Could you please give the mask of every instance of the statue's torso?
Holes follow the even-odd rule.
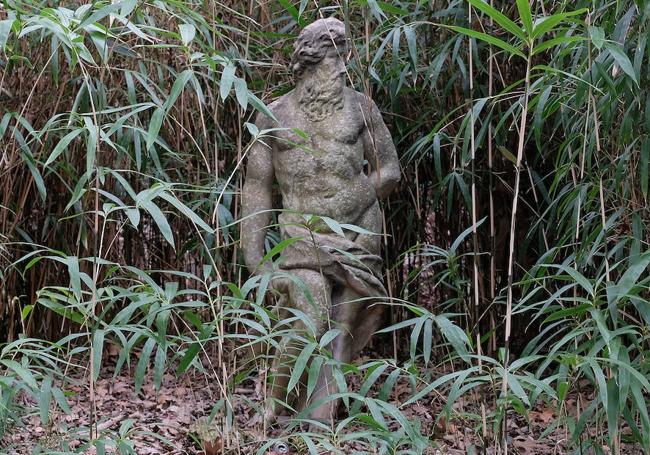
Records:
[[[374,187],[364,171],[364,146],[363,135],[366,125],[354,91],[346,89],[343,107],[321,121],[312,121],[304,114],[290,92],[280,100],[280,108],[274,111],[281,128],[298,129],[306,133],[306,137],[297,132],[286,130],[276,132],[273,147],[273,166],[282,196],[284,209],[330,217],[341,223],[350,223],[374,232],[380,231],[380,215]]]

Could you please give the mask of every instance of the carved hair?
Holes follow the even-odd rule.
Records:
[[[294,45],[294,51],[292,57],[292,69],[296,79],[301,79],[306,68],[316,64],[322,60],[330,49],[335,48],[342,57],[346,55],[347,51],[347,43],[344,23],[335,18],[331,17],[330,18],[320,19],[312,23],[304,28],[299,35]]]

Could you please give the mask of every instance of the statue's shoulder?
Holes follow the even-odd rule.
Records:
[[[286,119],[291,116],[295,108],[295,104],[293,101],[293,90],[281,96],[266,106],[273,114],[277,120],[277,122],[267,115],[261,112],[257,114],[256,123],[258,127],[267,128],[276,128],[281,126],[278,124],[283,124]]]
[[[364,93],[353,89],[346,87],[346,96],[349,101],[351,101],[354,106],[364,111],[364,113],[369,113],[373,111],[375,104],[372,98]]]

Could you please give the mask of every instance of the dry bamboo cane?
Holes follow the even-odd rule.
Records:
[[[525,141],[528,106],[530,91],[530,78],[532,54],[532,45],[529,44],[526,62],[525,85],[523,103],[519,128],[518,132],[519,136],[516,162],[514,191],[512,203],[508,257],[508,274],[504,345],[505,349],[504,362],[504,370],[502,382],[502,394],[504,401],[504,413],[502,427],[502,443],[503,453],[507,455],[508,451],[507,438],[507,400],[509,365],[509,349],[512,319],[513,289],[514,249],[516,231],[516,217],[518,205],[520,185],[521,166],[523,155]]]

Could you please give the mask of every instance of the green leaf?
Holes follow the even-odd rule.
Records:
[[[2,140],[7,129],[7,127],[12,117],[13,117],[11,113],[7,112],[5,112],[0,121],[0,140]]]
[[[155,338],[148,338],[141,352],[136,369],[135,374],[135,388],[136,394],[139,393],[144,382],[145,375],[151,354],[155,345]]]
[[[146,149],[149,150],[157,138],[165,115],[165,111],[162,107],[157,107],[152,116],[150,122],[146,140]]]
[[[528,0],[516,0],[517,8],[525,30],[528,36],[532,36],[533,30],[533,25],[531,12],[530,7]]]
[[[486,2],[482,0],[469,0],[470,4],[487,15],[503,28],[522,40],[526,40],[527,36],[519,26],[502,13],[491,6]]]
[[[618,44],[612,43],[605,43],[605,47],[613,57],[616,62],[627,75],[631,77],[634,82],[638,85],[638,81],[636,73],[632,64],[628,57],[623,50],[622,46]]]
[[[140,218],[140,211],[136,208],[126,208],[124,210],[126,214],[134,228],[138,229],[137,228],[139,224]]]
[[[157,391],[161,386],[164,373],[165,366],[166,360],[166,348],[165,344],[158,344],[155,356],[154,365],[154,385]]]
[[[324,216],[320,217],[318,217],[327,224],[331,231],[337,234],[342,237],[345,237],[345,234],[340,224],[335,220],[331,218]]]
[[[47,189],[44,182],[43,178],[40,172],[33,162],[33,158],[20,151],[21,158],[22,158],[27,166],[33,178],[38,191],[41,198],[45,202],[47,194]]]
[[[643,273],[650,263],[650,253],[646,253],[630,260],[630,265],[616,285],[609,286],[607,290],[607,294],[609,302],[618,302],[622,299],[630,295],[630,293],[637,284],[640,277]]]
[[[443,336],[449,341],[457,353],[461,356],[467,356],[467,348],[470,344],[469,340],[465,332],[444,315],[437,315],[434,319]]]
[[[57,387],[53,387],[52,390],[52,394],[54,397],[57,404],[66,414],[70,414],[71,410],[63,392]]]
[[[455,239],[450,248],[450,252],[455,255],[458,249],[464,240],[469,234],[473,232],[474,229],[480,227],[487,217],[484,217],[471,226],[467,228]]]
[[[304,19],[301,18],[301,14],[289,0],[279,0],[279,2],[291,16],[299,25],[300,27],[304,27],[306,25]]]
[[[378,3],[377,0],[367,0],[367,3],[370,9],[370,11],[373,16],[379,23],[383,23],[385,18],[386,20],[387,18],[384,12]]]
[[[585,8],[583,8],[578,10],[564,13],[560,13],[549,16],[543,19],[536,24],[534,28],[532,35],[533,38],[541,36],[546,33],[554,31],[554,27],[565,20],[573,16],[579,15],[589,11]]]
[[[110,14],[119,9],[123,6],[121,2],[110,4],[93,13],[84,20],[78,25],[77,29],[81,29],[91,24],[95,23],[99,21]]]
[[[234,82],[235,92],[237,100],[240,105],[242,109],[246,110],[248,105],[248,91],[246,82],[244,79],[237,77]]]
[[[70,199],[63,212],[67,212],[73,205],[77,203],[86,192],[85,186],[88,180],[88,176],[85,174],[83,174],[75,186]]]
[[[423,343],[422,352],[423,350],[423,355],[425,363],[425,367],[429,362],[431,357],[433,336],[433,321],[428,317],[424,324]]]
[[[93,173],[95,165],[95,161],[98,143],[98,128],[95,124],[93,120],[90,116],[83,116],[83,118],[87,132],[86,153],[86,175],[90,177]]]
[[[277,118],[275,116],[261,100],[252,93],[248,92],[248,100],[251,105],[258,111],[263,113],[273,120],[277,122]]]
[[[274,257],[275,255],[280,253],[286,248],[292,244],[304,239],[300,237],[291,237],[293,238],[288,238],[280,242],[269,251],[262,259],[261,264],[263,264]]]
[[[166,192],[162,192],[157,196],[168,202],[180,211],[184,215],[188,218],[199,227],[205,231],[209,233],[214,233],[214,229],[211,228],[208,224],[204,222],[203,218],[199,217],[197,214],[184,204],[174,195]]]
[[[171,89],[169,98],[164,102],[163,109],[168,112],[176,101],[180,94],[183,90],[189,80],[193,77],[194,73],[192,70],[188,69],[180,73],[176,79]]]
[[[377,3],[381,8],[384,12],[385,12],[402,16],[410,14],[409,13],[409,11],[400,7],[389,2],[379,1],[377,1]]]
[[[214,329],[214,325],[206,325],[202,327],[202,328],[197,341],[192,343],[187,349],[177,368],[177,374],[181,374],[185,372],[189,367],[195,358],[198,354],[202,346],[202,344],[206,339],[210,337]]]
[[[320,374],[320,371],[325,360],[325,358],[320,356],[313,359],[309,368],[308,374],[307,387],[307,398],[311,397],[317,383],[318,378]]]
[[[7,19],[0,21],[0,51],[4,50],[13,26],[15,19]]]
[[[505,147],[498,144],[497,148],[506,159],[516,165],[517,163],[517,157],[512,153]]]
[[[49,412],[52,395],[52,379],[49,377],[43,380],[38,403],[40,419],[42,425],[47,425],[49,418]]]
[[[92,360],[93,364],[93,381],[97,381],[101,369],[101,365],[105,332],[103,329],[97,329],[93,336],[93,356]]]
[[[302,350],[298,356],[293,366],[293,370],[291,374],[289,382],[287,387],[287,391],[291,391],[297,385],[300,380],[310,358],[317,346],[317,343],[308,343]]]
[[[220,97],[225,101],[232,88],[234,82],[235,76],[236,67],[232,63],[228,63],[222,73],[220,81]]]
[[[30,305],[26,305],[21,312],[21,321],[25,321],[27,317],[31,312],[33,310],[34,306],[33,304],[28,304]]]
[[[641,147],[640,156],[640,170],[641,188],[644,198],[647,198],[648,194],[648,180],[650,169],[649,171],[650,149],[650,139],[646,138],[642,143]],[[646,106],[646,109],[650,109],[650,107]]]
[[[580,41],[584,41],[588,39],[581,36],[560,36],[543,42],[534,48],[531,55],[535,55],[540,53],[551,48],[562,45],[574,43]]]
[[[544,109],[553,89],[553,85],[548,85],[544,90],[539,96],[535,110],[533,120],[533,129],[536,141],[541,151],[541,140],[542,128],[544,116]],[[516,164],[516,158],[515,161]]]
[[[506,51],[510,54],[519,56],[525,59],[526,55],[518,48],[503,41],[497,38],[487,34],[462,27],[456,26],[442,25],[443,27],[451,29],[455,31],[480,40],[488,43],[500,48]]]
[[[530,402],[526,393],[525,392],[518,379],[514,374],[508,372],[508,384],[510,389],[514,395],[527,405],[530,406]]]
[[[588,29],[590,38],[595,47],[600,50],[604,46],[605,42],[605,33],[602,27],[593,26],[589,26]]]
[[[338,335],[342,333],[341,329],[334,328],[329,330],[320,338],[319,345],[322,349],[323,348],[329,345],[329,343],[333,341]]]
[[[75,256],[68,256],[60,260],[66,264],[70,278],[71,288],[78,302],[80,302],[82,297],[81,292],[81,279],[79,267],[79,259]]]
[[[413,70],[415,76],[417,69],[417,46],[415,33],[413,27],[407,24],[404,28],[404,32],[407,42],[409,53],[410,58]]]
[[[186,46],[194,39],[196,32],[194,25],[185,23],[179,25],[179,29],[181,36],[181,40],[184,46]]]
[[[56,160],[60,154],[64,152],[70,143],[71,142],[85,130],[80,128],[72,131],[62,138],[56,146],[46,161],[44,165],[46,167]]]
[[[14,371],[31,389],[37,390],[38,386],[35,378],[31,371],[27,369],[17,362],[13,360],[5,359],[7,360],[0,360],[0,362],[4,365],[9,369]]]
[[[174,237],[170,226],[166,218],[163,213],[159,208],[159,207],[152,202],[148,200],[143,200],[139,202],[140,206],[146,210],[152,217],[161,232],[163,236],[172,247],[174,250],[175,248]]]

